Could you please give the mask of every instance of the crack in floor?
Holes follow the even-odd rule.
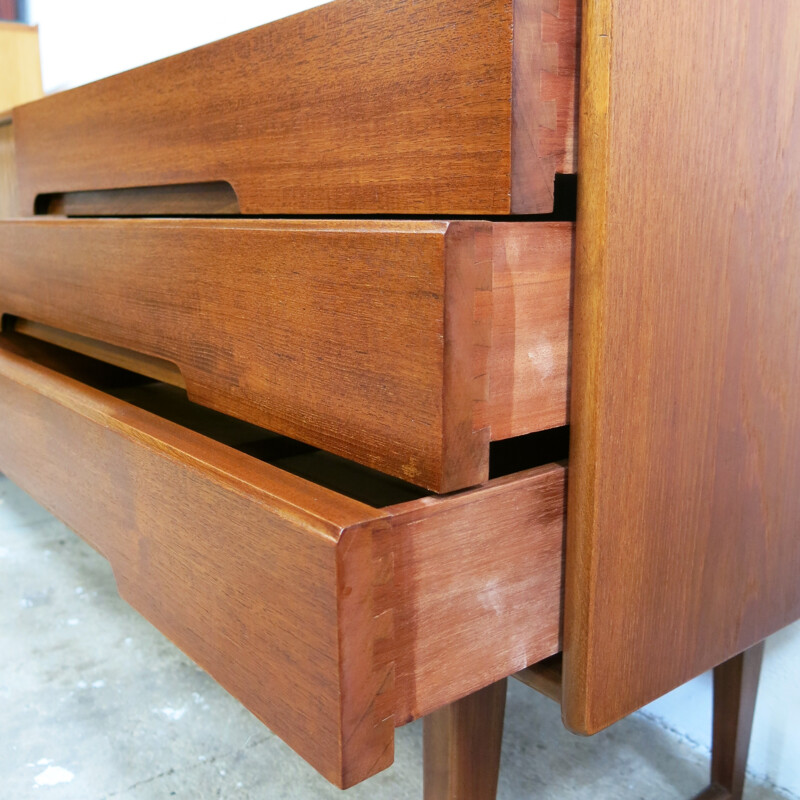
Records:
[[[183,767],[172,768],[151,777],[143,779],[123,789],[102,796],[97,800],[110,800],[160,779],[174,775],[193,771],[215,763],[220,760],[233,757],[268,741],[272,735],[266,735],[249,742],[253,737],[249,737],[245,744],[238,748],[211,756],[200,762],[189,764]]]

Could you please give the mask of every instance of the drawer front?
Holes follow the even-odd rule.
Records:
[[[392,763],[394,727],[558,651],[564,503],[564,468],[554,464],[493,481],[482,489],[447,498],[423,498],[380,509],[351,499],[29,360],[23,338],[5,337],[0,353],[0,468],[110,560],[121,595],[333,783],[348,787]]]
[[[486,482],[490,441],[565,425],[567,413],[572,223],[153,220],[25,220],[0,223],[0,312],[177,364],[154,377],[184,384],[195,401],[436,491],[446,492]],[[137,368],[149,375],[153,365],[143,363]]]
[[[0,469],[110,560],[121,595],[331,781],[346,782],[349,768],[357,775],[370,757],[391,764],[391,752],[381,755],[392,739],[391,715],[381,709],[378,695],[390,666],[371,660],[380,617],[375,583],[387,573],[367,528],[359,525],[370,511],[298,484],[286,486],[262,464],[187,431],[177,431],[157,418],[4,353],[0,355]],[[366,700],[367,705],[358,707],[369,730],[371,752],[341,753],[337,741],[352,742],[353,729],[346,730],[343,709]],[[354,592],[339,605],[340,543],[358,568],[347,575]],[[342,679],[342,661],[349,657],[361,686],[348,686]],[[339,629],[349,632],[343,643],[353,651],[339,652]],[[363,615],[359,600],[371,613]]]
[[[183,186],[175,191],[56,198],[58,206],[80,213],[404,214],[474,214],[545,213],[552,210],[554,173],[574,173],[575,81],[578,24],[576,0],[341,0],[132,71],[43,99],[15,110],[22,213],[33,214],[37,196],[136,187]]]

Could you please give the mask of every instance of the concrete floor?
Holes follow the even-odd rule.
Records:
[[[344,798],[355,800],[421,799],[421,726],[418,722],[397,731],[395,765],[345,795],[333,788],[118,597],[109,564],[4,477],[0,480],[0,800],[72,800],[190,798],[229,798],[237,800]],[[525,800],[529,798],[688,800],[706,781],[708,762],[686,744],[646,719],[633,717],[590,739],[575,738],[562,729],[556,704],[511,681],[498,800]],[[749,782],[747,800],[778,798],[776,792]]]

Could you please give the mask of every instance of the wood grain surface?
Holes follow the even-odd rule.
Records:
[[[577,135],[578,57],[580,42],[580,0],[514,0],[514,18],[512,145],[512,184],[511,213],[529,213],[551,206],[554,186],[553,174],[574,174],[577,169]]]
[[[415,500],[380,509],[332,491],[200,434],[197,420],[209,411],[195,408],[193,430],[170,421],[176,409],[159,416],[24,358],[26,351],[37,358],[47,344],[6,333],[0,347],[0,469],[107,557],[113,567],[121,595],[329,780],[347,787],[388,766],[393,758],[393,727],[485,686],[558,649],[566,469],[555,463],[489,482],[484,488],[452,497]],[[267,449],[283,452],[279,438],[265,432]]]
[[[471,214],[546,213],[552,209],[554,172],[573,169],[574,79],[577,48],[575,0],[342,0],[336,1],[177,56],[50,97],[15,111],[21,202],[26,214],[32,214],[37,195],[223,181],[232,185],[242,214]],[[84,196],[102,214],[102,198]]]
[[[800,403],[800,225],[800,6],[790,0],[767,3],[634,0],[604,0],[584,5],[579,199],[575,288],[575,322],[565,616],[564,717],[569,728],[591,734],[800,617]]]
[[[395,612],[395,679],[397,687],[396,718],[398,725],[419,717],[560,651],[560,616],[564,537],[564,508],[566,500],[566,467],[562,464],[549,464],[492,481],[479,489],[442,498],[427,498],[386,509],[392,515],[395,585],[399,598]],[[494,543],[495,530],[502,545]]]
[[[347,570],[353,593],[378,617],[382,609],[369,602],[373,584],[383,576],[388,552],[379,553],[379,542],[361,522],[374,514],[369,508],[301,481],[198,435],[6,353],[0,356],[0,401],[4,409],[0,430],[1,470],[76,531],[111,562],[121,595],[334,784],[350,784],[392,763],[393,723],[376,713],[375,697],[355,715],[350,713],[343,669],[356,670],[361,684],[381,687],[391,667],[374,661],[375,620],[363,620],[362,608],[350,608],[336,581],[343,559],[356,558],[360,574]],[[348,749],[358,724],[369,726],[369,749]],[[351,646],[360,652],[358,663],[346,662]]]
[[[488,477],[488,441],[562,425],[566,419],[572,224],[384,221],[45,220],[0,222],[0,311],[29,321],[25,332],[180,385],[161,369],[163,360],[177,365],[193,400],[412,482],[443,492],[483,483]],[[100,340],[94,349],[85,337]],[[129,360],[143,354],[140,366]]]
[[[489,356],[490,393],[486,421],[494,441],[568,424],[568,385],[570,361],[572,276],[574,245],[574,226],[570,223],[521,223],[497,223],[493,224],[492,311],[492,344]]]
[[[726,800],[743,800],[748,754],[765,643],[761,642],[714,668],[713,734],[712,745],[711,780],[708,789],[694,800],[705,800],[714,793]]]

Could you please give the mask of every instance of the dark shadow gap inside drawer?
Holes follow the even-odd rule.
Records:
[[[81,381],[110,395],[311,482],[376,508],[383,508],[435,495],[421,488],[352,461],[189,401],[185,388],[165,383],[17,332],[6,326],[2,343],[31,360]],[[566,460],[569,428],[558,428],[492,443],[490,455],[490,476],[496,478],[555,461]]]

